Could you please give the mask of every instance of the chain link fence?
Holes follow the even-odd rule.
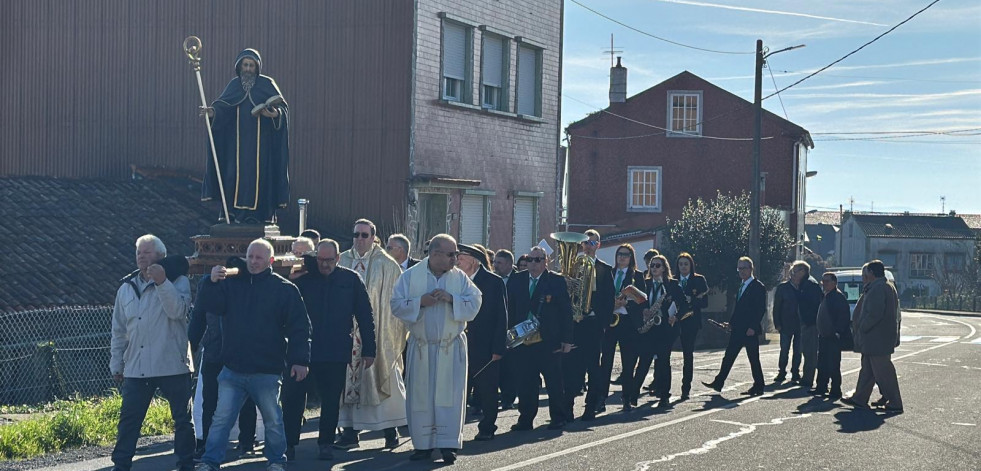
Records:
[[[112,306],[64,306],[0,314],[0,405],[38,404],[78,394],[85,397],[103,394],[115,385],[109,371]]]

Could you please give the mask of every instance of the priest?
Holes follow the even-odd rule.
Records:
[[[410,434],[416,452],[409,459],[415,461],[431,459],[432,450],[439,447],[444,463],[451,464],[456,461],[456,453],[462,446],[462,432],[465,408],[468,354],[467,337],[464,330],[468,322],[476,317],[482,302],[481,293],[468,276],[454,265],[458,254],[456,241],[451,235],[441,234],[433,237],[430,243],[428,257],[405,272],[400,276],[391,300],[392,313],[409,328],[408,360],[413,373],[408,380],[407,406]]]

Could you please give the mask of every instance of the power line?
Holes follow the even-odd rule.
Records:
[[[781,95],[777,94],[781,107],[783,110],[786,119],[789,121],[789,116],[783,103]],[[777,85],[771,68],[767,67],[773,83],[775,91],[780,89]]]
[[[799,84],[842,61],[883,37],[914,18],[940,1],[941,0],[935,0],[928,5],[904,20],[861,46],[842,57],[806,76],[786,87],[778,91],[763,98],[764,100],[778,94]]]
[[[709,49],[685,44],[667,39],[644,31],[626,24],[622,22],[601,13],[583,4],[576,0],[569,0],[573,3],[599,16],[626,28],[646,36],[675,45],[687,48],[708,52],[723,54],[755,54],[755,52],[747,52],[725,51]]]
[[[843,75],[832,74],[823,74],[824,77],[849,78],[871,79],[876,80],[903,81],[930,82],[941,83],[952,83],[973,84],[977,84],[978,80],[953,80],[931,79],[904,78],[898,77],[868,76]],[[776,72],[780,74],[797,75],[807,73],[785,70],[777,70]]]
[[[963,133],[981,131],[981,128],[967,128],[969,129],[946,130],[919,130],[897,131],[858,131],[836,132],[816,132],[810,134],[814,135],[867,135],[890,134],[933,134],[956,135]],[[975,134],[967,134],[971,136]]]

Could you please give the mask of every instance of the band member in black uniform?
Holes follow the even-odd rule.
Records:
[[[693,353],[697,334],[702,325],[701,310],[708,306],[708,286],[705,278],[696,272],[694,259],[688,252],[683,252],[677,257],[678,277],[678,283],[693,314],[688,319],[680,320],[678,324],[684,362],[681,395],[682,400],[689,398],[693,373]]]
[[[763,394],[764,380],[759,355],[759,335],[762,329],[761,322],[766,310],[766,287],[752,275],[754,266],[751,258],[743,256],[738,260],[737,269],[741,282],[737,291],[737,298],[728,325],[730,336],[719,373],[712,382],[703,384],[719,393],[740,350],[745,347],[754,381],[753,387],[741,394],[754,396]]]
[[[497,393],[499,381],[500,364],[506,350],[505,343],[507,327],[507,308],[505,298],[505,285],[499,276],[488,271],[485,267],[486,253],[470,245],[458,244],[460,253],[457,259],[457,266],[469,276],[482,294],[482,303],[476,316],[466,327],[468,350],[468,360],[469,384],[467,390],[474,389],[475,404],[482,410],[483,415],[478,425],[478,433],[474,439],[480,441],[492,439],[497,428],[495,424],[498,412],[498,402]]]
[[[637,404],[637,397],[632,394],[633,373],[638,357],[636,346],[642,313],[644,306],[622,296],[617,296],[614,302],[614,318],[603,339],[602,360],[603,373],[609,378],[612,371],[617,344],[620,348],[623,371],[621,375],[624,411],[628,411]],[[634,248],[629,244],[623,244],[616,250],[616,266],[613,271],[614,292],[619,294],[627,285],[634,285],[643,292],[645,285],[642,272],[636,270],[636,265]],[[609,385],[600,385],[597,413],[605,411],[604,402],[609,393]]]
[[[566,412],[571,419],[574,400],[581,391],[587,374],[589,386],[585,401],[585,410],[581,418],[586,421],[595,419],[596,407],[600,399],[599,390],[608,390],[610,377],[609,371],[604,376],[600,361],[600,354],[604,333],[611,321],[614,301],[614,293],[612,267],[594,256],[601,245],[599,232],[591,229],[584,232],[589,239],[581,244],[582,254],[593,260],[595,275],[595,289],[591,295],[590,312],[584,314],[583,319],[574,325],[574,343],[576,347],[563,360]]]
[[[658,255],[651,258],[646,278],[646,292],[648,299],[642,315],[642,326],[653,316],[660,314],[660,325],[646,326],[650,329],[639,335],[638,350],[640,357],[633,386],[632,397],[636,397],[653,361],[655,362],[654,382],[659,400],[658,408],[669,407],[671,381],[670,356],[672,346],[677,336],[676,322],[687,312],[687,303],[677,281],[672,278],[669,264],[663,255]]]
[[[550,423],[548,428],[552,430],[562,429],[570,418],[566,416],[562,372],[562,359],[573,347],[573,324],[570,300],[565,278],[547,270],[548,257],[541,247],[533,247],[528,255],[528,270],[513,274],[508,285],[508,296],[509,328],[528,319],[532,315],[539,319],[541,340],[535,343],[518,345],[507,353],[515,357],[516,380],[519,402],[519,421],[510,428],[514,431],[531,430],[538,408],[539,375],[544,376],[549,402]]]

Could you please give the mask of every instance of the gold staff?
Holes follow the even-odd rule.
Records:
[[[183,43],[183,49],[189,60],[191,66],[195,73],[200,94],[201,101],[204,108],[208,106],[205,96],[201,74],[201,61],[200,54],[202,47],[201,40],[195,36],[188,36]],[[220,168],[217,156],[215,144],[211,128],[210,116],[205,112],[204,117],[208,134],[211,152],[215,169],[226,223],[231,225],[228,208],[223,186],[223,182]]]

